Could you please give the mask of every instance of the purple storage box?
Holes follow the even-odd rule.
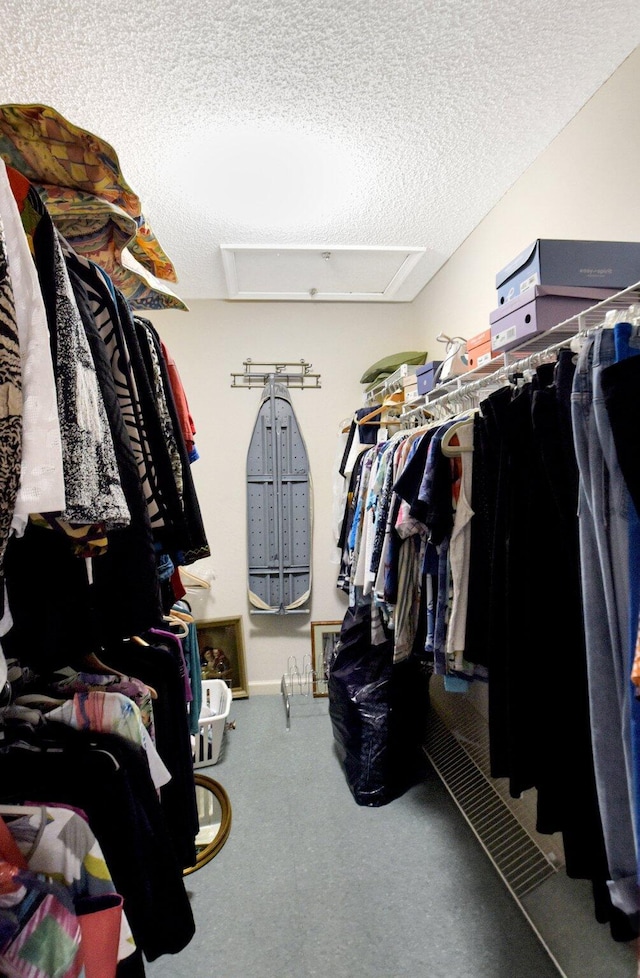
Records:
[[[499,306],[511,301],[534,286],[555,287],[606,288],[619,291],[640,281],[640,242],[592,241],[538,239],[495,275]]]
[[[417,388],[419,395],[424,395],[429,393],[435,385],[435,373],[443,361],[431,361],[416,368]]]
[[[524,292],[521,296],[490,313],[492,351],[504,352],[521,345],[533,336],[543,332],[571,317],[615,294],[616,289],[574,288],[565,287],[551,288],[536,286]]]

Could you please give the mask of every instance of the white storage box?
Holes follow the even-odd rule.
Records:
[[[199,721],[199,733],[195,739],[194,752],[194,768],[215,764],[218,760],[227,719],[229,715],[232,697],[232,691],[223,680],[215,679],[202,681],[202,705]]]

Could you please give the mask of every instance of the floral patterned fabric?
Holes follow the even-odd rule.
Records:
[[[101,138],[72,124],[52,108],[44,105],[0,105],[0,156],[36,185],[57,227],[78,253],[94,261],[105,270],[134,309],[188,308],[165,283],[177,281],[174,266],[162,248],[142,213],[140,200],[125,180],[115,150]]]

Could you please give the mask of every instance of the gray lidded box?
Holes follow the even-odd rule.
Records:
[[[493,352],[505,352],[521,345],[530,338],[593,306],[614,294],[616,290],[607,289],[567,287],[547,288],[534,286],[504,305],[499,307],[490,314],[491,332],[491,347]]]
[[[538,239],[496,274],[496,285],[499,306],[515,299],[533,286],[572,286],[606,288],[619,291],[640,281],[640,242],[593,241]]]

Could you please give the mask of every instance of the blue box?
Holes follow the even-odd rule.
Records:
[[[424,395],[429,393],[435,386],[435,374],[437,370],[441,365],[442,361],[431,361],[416,368],[417,387],[419,395]]]
[[[498,294],[498,307],[513,300],[534,286],[552,287],[557,286],[605,288],[620,291],[640,281],[640,242],[588,241],[538,239],[496,274],[496,287]]]

